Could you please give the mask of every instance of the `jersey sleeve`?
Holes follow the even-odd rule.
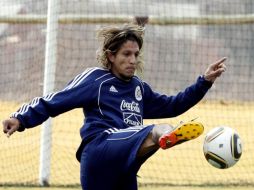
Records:
[[[199,102],[205,95],[209,89],[212,85],[212,82],[206,81],[203,76],[199,76],[196,82],[192,85],[188,87],[183,91],[178,93],[177,95],[173,96],[162,95],[158,93],[153,91],[149,86],[148,84],[144,85],[144,92],[145,96],[144,101],[144,119],[166,118],[173,117],[177,116],[185,112]]]
[[[93,87],[93,83],[83,80],[79,75],[71,81],[63,90],[53,93],[47,95],[42,97],[37,97],[33,99],[30,103],[23,104],[17,111],[11,114],[11,117],[15,117],[20,121],[21,125],[18,131],[22,131],[26,128],[31,128],[36,126],[44,122],[50,117],[54,117],[58,115],[73,109],[78,108],[89,106],[95,96],[94,88]]]

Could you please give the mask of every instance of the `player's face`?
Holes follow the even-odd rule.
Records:
[[[119,78],[123,80],[128,81],[134,76],[135,71],[137,67],[137,60],[139,53],[139,47],[137,42],[128,40],[124,43],[115,55],[111,54],[110,53],[109,58],[112,64],[111,67],[111,69],[114,75]]]

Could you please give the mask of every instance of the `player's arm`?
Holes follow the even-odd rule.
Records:
[[[82,92],[79,92],[79,89],[69,89],[71,90],[66,90],[54,93],[47,96],[34,98],[29,104],[25,104],[21,107],[15,112],[11,114],[10,118],[3,121],[3,128],[4,128],[3,132],[9,136],[16,131],[22,131],[26,128],[31,128],[36,126],[44,122],[50,117],[54,117],[60,114],[75,108],[81,107],[82,100],[80,99]]]
[[[4,128],[3,132],[7,134],[8,137],[16,131],[20,131],[20,132],[25,130],[25,128],[30,128],[39,125],[50,117],[53,117],[57,115],[66,111],[72,107],[68,106],[68,99],[73,96],[71,92],[65,91],[61,92],[59,92],[42,97],[37,97],[33,99],[30,103],[23,104],[17,111],[11,114],[10,118],[3,121],[3,128]],[[74,106],[76,102],[72,102],[73,107]]]
[[[31,128],[36,126],[44,122],[50,117],[54,117],[75,108],[78,108],[88,106],[92,99],[94,94],[92,84],[84,82],[86,83],[81,83],[77,85],[77,83],[70,83],[66,88],[61,91],[47,95],[48,96],[34,98],[30,103],[25,104],[16,111],[17,112],[12,113],[10,118],[3,121],[3,132],[9,136],[16,131],[22,131],[26,128]]]
[[[144,114],[144,118],[159,118],[174,117],[179,115],[183,113],[198,103],[205,95],[212,85],[216,78],[220,76],[224,72],[226,68],[223,63],[227,58],[223,58],[208,66],[207,70],[203,76],[199,76],[196,82],[192,85],[188,87],[183,91],[174,96],[161,95],[155,92],[153,92],[149,86],[145,84],[145,93]]]
[[[162,95],[151,90],[152,89],[147,87],[145,88],[144,107],[144,118],[146,119],[161,118],[165,118],[174,117],[179,115],[183,113],[192,107],[196,104],[201,100],[212,85],[212,83],[208,81],[207,81],[203,78],[205,77],[199,76],[196,83],[188,87],[183,91],[178,93],[177,95],[173,96]]]

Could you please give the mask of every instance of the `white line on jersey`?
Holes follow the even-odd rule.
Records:
[[[73,88],[81,83],[83,80],[84,79],[91,73],[95,70],[99,69],[97,68],[89,68],[87,69],[81,74],[75,77],[73,81],[72,80],[71,84],[70,84],[63,90],[67,90]]]
[[[114,127],[115,130],[112,132],[109,131],[110,129],[103,131],[109,134],[113,134],[112,133],[116,134],[119,133],[117,134],[122,133],[132,133],[128,135],[130,136],[128,136],[120,138],[108,138],[107,140],[115,141],[118,140],[125,140],[130,138],[136,134],[140,131],[148,126],[149,125],[142,125],[144,126],[139,126],[129,127],[124,129],[120,129],[116,130]]]
[[[94,80],[96,81],[106,76],[111,74],[112,73],[107,73],[101,76]]]
[[[102,82],[101,83],[99,87],[98,99],[97,103],[98,103],[99,110],[101,114],[102,115],[103,115],[102,111],[100,107],[100,98],[101,88],[103,84],[104,83],[115,78],[116,77],[112,77],[110,78],[109,78],[105,80]]]
[[[55,93],[51,93],[43,97],[37,97],[32,100],[29,104],[23,104],[21,108],[18,111],[11,114],[11,117],[17,117],[18,114],[22,114],[28,111],[29,107],[33,107],[37,105],[39,103],[40,99],[42,99],[46,101],[50,101],[57,93],[57,92]],[[70,84],[65,87],[62,91],[68,90],[72,88],[73,88],[78,85],[90,74],[94,71],[99,69],[104,70],[98,67],[91,67],[93,68],[88,68],[82,73],[76,76]]]
[[[124,129],[110,128],[104,131],[105,132],[109,134],[114,133],[124,133],[129,132],[138,131],[148,126],[146,125],[142,125],[144,126],[139,126],[129,127]]]
[[[23,104],[21,108],[18,111],[11,114],[11,117],[17,117],[18,114],[22,114],[28,111],[29,107],[34,107],[39,103],[40,99],[44,99],[45,101],[49,101],[58,93],[51,93],[49,94],[44,97],[36,97],[28,104]]]

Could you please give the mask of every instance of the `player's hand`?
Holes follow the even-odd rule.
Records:
[[[2,122],[3,126],[3,132],[6,133],[7,137],[10,137],[13,133],[17,131],[20,125],[20,123],[18,119],[14,118],[9,118],[11,119],[7,119]]]
[[[208,66],[208,67],[204,75],[205,80],[212,82],[214,82],[215,81],[217,77],[221,76],[222,73],[226,71],[226,65],[224,63],[227,58],[225,57],[223,57],[223,58]]]

